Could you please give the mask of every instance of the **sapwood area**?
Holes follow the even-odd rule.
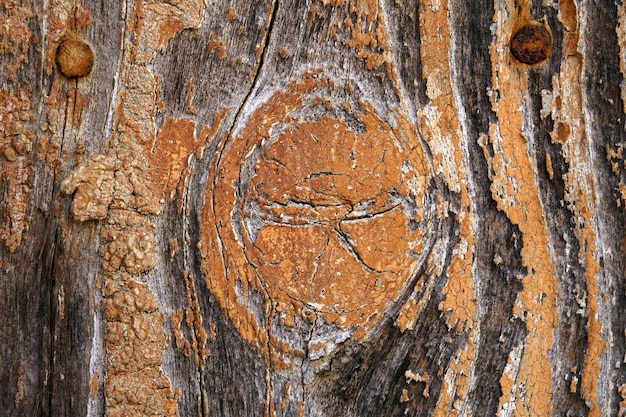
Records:
[[[69,1],[5,0],[0,4],[0,393],[0,414],[7,416],[539,416],[626,416],[626,163],[624,159],[626,111],[626,7],[621,1],[543,0],[276,0],[211,2],[204,0]]]

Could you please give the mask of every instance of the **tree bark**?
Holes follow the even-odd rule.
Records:
[[[114,416],[626,416],[626,331],[622,314],[626,306],[626,163],[624,159],[626,111],[626,6],[620,1],[518,1],[396,0],[129,1],[7,0],[0,5],[0,313],[0,406],[6,416],[59,415]]]

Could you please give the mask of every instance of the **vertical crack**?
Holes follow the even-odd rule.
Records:
[[[312,324],[309,331],[304,345],[305,353],[300,370],[300,381],[302,388],[302,404],[303,412],[306,404],[307,392],[306,374],[309,370],[310,364],[309,347],[314,334],[317,323],[319,319],[319,316],[317,312],[314,312],[315,320]]]
[[[49,413],[53,408],[54,395],[55,389],[55,367],[57,351],[56,321],[57,309],[56,303],[57,298],[55,294],[56,290],[55,268],[56,248],[56,243],[58,236],[58,222],[54,216],[50,216],[48,219],[46,238],[39,254],[40,263],[43,259],[44,267],[43,273],[49,280],[49,336],[48,344],[49,348],[49,371],[46,377],[48,393],[47,404]],[[67,92],[64,113],[64,119],[61,136],[61,141],[58,153],[59,158],[63,160],[63,153],[65,146],[67,130],[69,130],[68,125],[74,117],[78,86],[78,81],[74,80],[74,92],[73,102],[70,102],[71,92]],[[62,173],[62,168],[59,173],[55,168],[53,171],[53,179],[50,196],[50,201],[57,201],[59,193],[58,180],[58,175]]]
[[[267,57],[268,51],[267,46],[271,37],[279,7],[279,0],[273,0],[273,4],[272,4],[265,35],[261,41],[259,46],[262,51],[256,67],[252,81],[242,100],[240,105],[236,112],[231,125],[228,130],[228,132],[232,132],[234,128],[238,123],[245,108],[257,86],[264,65]],[[220,160],[221,158],[221,152],[226,142],[225,140],[220,150]]]
[[[53,408],[55,366],[55,352],[56,316],[55,297],[54,260],[56,256],[56,251],[57,227],[50,228],[49,224],[46,228],[46,236],[38,256],[38,262],[41,268],[41,273],[49,284],[48,317],[49,332],[48,337],[48,346],[49,350],[48,354],[49,362],[47,366],[48,371],[45,379],[47,386],[47,398],[46,400],[49,413]]]

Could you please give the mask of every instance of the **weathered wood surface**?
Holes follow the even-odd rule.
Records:
[[[109,2],[10,0],[0,3],[0,296],[0,408],[6,416],[55,415],[384,416],[605,416],[626,415],[626,340],[623,313],[626,303],[626,165],[624,161],[626,92],[626,9],[620,1],[532,1],[282,0],[211,2],[201,0]],[[514,58],[509,44],[517,30],[530,23],[546,28],[552,43],[547,59],[526,65]],[[62,74],[55,53],[67,39],[87,41],[96,59],[91,74],[72,79]]]

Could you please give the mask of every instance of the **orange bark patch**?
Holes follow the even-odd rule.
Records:
[[[336,7],[343,6],[345,2],[345,0],[319,0],[325,5],[330,5]]]
[[[14,81],[19,80],[20,71],[28,64],[28,53],[30,46],[38,40],[29,29],[30,20],[37,17],[28,7],[23,7],[20,2],[10,0],[2,3],[0,7],[0,55],[4,60],[4,67],[0,69],[1,85],[0,96],[0,183],[7,184],[2,187],[6,191],[0,197],[0,241],[4,241],[9,251],[13,252],[20,246],[23,234],[27,228],[28,223],[26,214],[29,203],[30,193],[29,185],[32,168],[32,147],[35,140],[35,133],[29,126],[31,121],[30,110],[30,91],[10,86]]]
[[[95,397],[97,395],[99,388],[100,384],[99,383],[99,373],[97,370],[93,375],[90,381],[89,385],[90,391],[89,390],[90,394],[91,397]]]
[[[38,17],[29,8],[21,5],[22,2],[8,0],[2,3],[0,11],[0,56],[7,60],[4,68],[0,69],[0,77],[5,75],[8,81],[12,82],[16,80],[18,75],[18,71],[28,64],[28,50],[30,46],[36,39],[29,27],[30,19]]]
[[[467,165],[467,157],[461,131],[461,122],[453,90],[451,60],[451,35],[448,1],[430,2],[420,2],[419,18],[420,24],[422,76],[426,83],[426,94],[431,102],[418,110],[420,132],[428,143],[434,158],[434,170],[443,175],[451,190],[460,193],[461,209],[457,216],[460,226],[460,241],[454,249],[451,263],[447,271],[447,282],[444,288],[445,299],[439,308],[448,316],[448,326],[458,331],[470,329],[468,343],[464,350],[457,352],[455,360],[445,379],[441,395],[437,403],[434,416],[455,416],[459,412],[455,410],[451,411],[453,402],[462,403],[466,398],[469,388],[469,379],[462,376],[471,374],[476,352],[474,338],[478,310],[474,283],[472,274],[474,253],[473,222],[471,191],[467,184],[472,182],[465,176],[471,171]],[[422,301],[403,306],[398,322],[398,326],[414,327],[415,317],[424,307]]]
[[[17,373],[17,388],[14,400],[16,404],[23,400],[25,397],[24,383],[24,379],[25,367],[23,363],[20,363]]]
[[[102,228],[101,235],[102,242],[100,252],[102,267],[105,274],[109,275],[120,270],[133,274],[140,274],[153,268],[156,262],[154,250],[156,244],[153,225],[141,215],[129,210],[111,210],[108,216],[109,222]]]
[[[195,281],[194,276],[185,271],[183,274],[185,280],[187,300],[189,306],[186,310],[186,323],[191,331],[191,335],[192,341],[191,346],[194,353],[195,362],[197,366],[204,366],[210,354],[210,350],[206,347],[209,337],[203,325],[203,318],[200,310],[200,306],[195,286]]]
[[[226,48],[225,44],[223,40],[218,39],[213,41],[209,42],[208,47],[208,53],[211,54],[216,54],[219,59],[223,59],[225,57],[226,53]]]
[[[166,344],[166,339],[163,333],[164,317],[158,310],[157,300],[144,284],[130,279],[127,274],[117,275],[109,278],[103,293],[105,297],[103,309],[106,320],[104,343],[107,356],[107,377],[105,381],[105,393],[107,404],[106,416],[147,415],[163,415],[174,416],[178,414],[175,398],[168,379],[160,368],[162,357]]]
[[[519,7],[511,1],[497,8],[494,18],[497,27],[496,40],[491,49],[493,91],[499,91],[498,99],[491,103],[500,123],[491,125],[489,139],[493,152],[493,157],[482,138],[481,143],[490,166],[491,191],[494,199],[498,204],[498,209],[506,213],[511,222],[519,227],[522,234],[523,247],[521,251],[522,262],[529,272],[523,281],[523,289],[519,295],[513,314],[524,319],[529,333],[522,348],[510,357],[511,371],[506,371],[501,380],[503,394],[500,400],[499,410],[514,408],[518,416],[550,415],[552,408],[550,402],[553,373],[548,355],[554,340],[553,332],[558,323],[556,304],[558,293],[555,268],[551,258],[547,225],[543,215],[539,192],[536,181],[536,162],[532,160],[528,143],[522,132],[524,122],[523,107],[528,85],[526,73],[512,64],[506,52],[508,43],[516,21],[528,21],[530,10],[527,2],[523,2],[520,13],[512,18],[505,17]]]
[[[4,240],[6,245],[10,252],[14,251],[20,246],[23,234],[27,227],[27,218],[26,214],[30,196],[30,190],[28,186],[32,169],[32,147],[35,137],[34,133],[24,125],[30,121],[30,101],[26,91],[17,92],[2,90],[0,94],[0,101],[2,105],[0,109],[0,154],[3,159],[0,163],[0,181],[9,184],[0,200],[4,201],[0,208],[0,240]]]
[[[188,168],[190,158],[195,154],[198,158],[202,157],[204,147],[213,140],[228,110],[224,109],[217,114],[215,123],[211,126],[205,126],[200,133],[199,140],[195,137],[196,122],[191,120],[170,118],[166,119],[158,135],[154,151],[148,154],[150,176],[155,187],[155,193],[159,199],[164,198],[168,200],[172,199],[177,191],[179,195],[178,210],[182,209],[184,187],[189,173]]]
[[[163,22],[161,22],[159,33],[158,49],[164,50],[169,40],[185,28],[181,20],[166,20]]]
[[[379,0],[352,0],[347,2],[348,15],[342,22],[332,21],[329,26],[328,37],[334,40],[344,35],[343,44],[357,51],[359,59],[364,60],[366,70],[377,70],[381,67],[385,68],[377,73],[382,78],[396,79],[396,75],[393,69],[393,63],[390,58],[391,48],[387,34],[386,24]],[[346,0],[321,0],[324,6],[329,6],[339,8],[344,8]],[[320,10],[315,5],[311,10],[310,24]]]
[[[157,188],[157,195],[163,196],[167,199],[171,199],[181,178],[182,173],[188,167],[188,159],[196,151],[197,145],[195,135],[196,122],[191,120],[167,118],[159,132],[154,152],[149,155],[151,176]]]
[[[578,12],[575,0],[558,0],[558,15],[559,19],[562,23],[568,32],[575,32],[578,28]]]
[[[194,85],[195,80],[194,78],[190,78],[186,83],[187,91],[186,97],[188,112],[194,115],[198,114],[197,113],[197,109],[193,106],[193,100],[195,97],[195,83]]]
[[[430,103],[418,112],[421,131],[431,148],[435,161],[435,171],[443,174],[452,190],[461,193],[462,210],[460,216],[462,245],[457,248],[449,272],[449,282],[445,289],[446,297],[444,308],[452,313],[452,323],[464,323],[469,328],[473,327],[473,323],[476,319],[477,309],[471,273],[473,245],[471,202],[465,173],[470,171],[466,166],[466,157],[462,140],[459,115],[452,89],[451,69],[449,64],[451,34],[448,19],[448,1],[435,7],[426,3],[420,3],[420,35],[422,39],[420,51],[423,68],[423,76],[426,81],[427,91]]]
[[[174,332],[176,347],[183,352],[186,357],[190,357],[191,353],[191,343],[186,340],[181,330],[181,325],[183,321],[184,317],[184,310],[180,309],[172,313],[171,320],[172,324],[172,328]]]
[[[601,313],[602,291],[599,281],[600,272],[598,240],[598,233],[597,215],[593,208],[598,204],[596,177],[586,168],[593,165],[592,156],[588,151],[591,147],[585,124],[585,119],[578,116],[584,113],[584,100],[581,82],[585,64],[578,43],[579,37],[574,36],[570,45],[570,53],[564,57],[558,76],[553,77],[554,96],[559,100],[552,113],[556,128],[552,135],[552,139],[563,144],[563,155],[569,166],[568,173],[564,176],[565,184],[565,199],[577,219],[575,233],[580,246],[579,259],[580,264],[585,266],[585,281],[587,293],[587,348],[581,377],[580,392],[590,407],[590,416],[595,417],[602,415],[602,410],[608,406],[602,402],[605,394],[598,392],[602,389],[599,383],[602,370],[602,358],[606,350],[606,341],[602,340],[603,326]],[[568,30],[577,29],[578,23],[575,4],[570,1],[559,1],[559,17]]]
[[[234,21],[239,19],[239,16],[236,10],[232,8],[229,8],[228,11],[228,20],[230,21]]]

